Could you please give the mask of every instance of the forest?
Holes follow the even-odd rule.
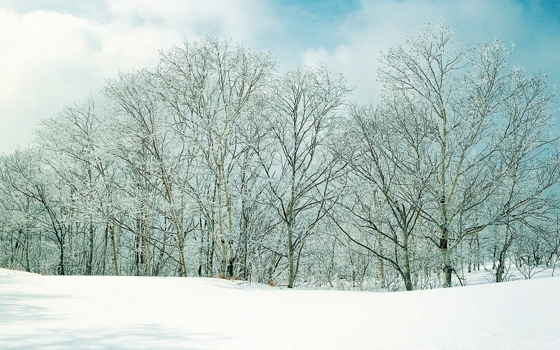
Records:
[[[507,63],[512,51],[501,40],[472,47],[454,41],[454,31],[437,22],[426,26],[419,35],[384,52],[376,75],[383,86],[377,104],[351,103],[352,89],[342,76],[321,65],[281,71],[270,53],[254,51],[226,40],[207,38],[161,52],[158,67],[124,72],[107,80],[100,99],[70,106],[40,124],[35,145],[0,157],[0,267],[52,275],[107,275],[216,277],[297,288],[406,291],[463,285],[466,273],[488,268],[495,282],[506,281],[513,266],[529,278],[542,267],[555,268],[560,262],[560,204],[557,192],[560,173],[560,158],[554,104],[556,95],[545,74],[530,74]]]

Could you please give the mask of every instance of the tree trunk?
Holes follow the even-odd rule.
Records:
[[[452,276],[453,268],[451,263],[450,252],[448,248],[447,247],[447,239],[444,243],[444,248],[441,249],[441,250],[443,257],[443,261],[444,265],[443,269],[444,275],[444,288],[448,288],[452,286]]]
[[[113,272],[115,276],[119,276],[118,262],[117,257],[117,253],[115,239],[115,228],[113,223],[110,223],[109,229],[111,245],[112,252]]]
[[[509,225],[505,225],[504,234],[503,244],[499,252],[498,259],[498,263],[496,271],[496,283],[503,282],[505,268],[505,262],[506,254],[511,244],[512,240],[509,234]],[[496,245],[495,250],[496,252]]]
[[[65,270],[64,257],[65,253],[64,248],[64,244],[62,240],[60,243],[60,257],[58,269],[58,274],[60,275],[64,275],[66,274]]]
[[[109,228],[108,230],[108,225],[106,224],[104,232],[104,242],[102,258],[101,275],[106,275],[106,266],[107,254],[108,238],[109,233],[108,235]]]
[[[213,267],[214,256],[215,250],[215,238],[213,232],[209,232],[209,250],[207,254],[207,275],[209,276],[213,276],[214,272]],[[213,226],[212,224],[210,229],[213,230]],[[210,237],[211,233],[212,237]]]
[[[412,291],[413,287],[411,277],[411,273],[409,257],[408,240],[408,234],[405,233],[405,239],[403,243],[403,274],[405,285],[406,290],[408,291]]]
[[[243,241],[243,280],[247,281],[248,279],[248,268],[247,264],[248,258],[248,246],[247,225],[247,221],[245,216],[245,212],[244,205],[242,202],[242,228],[241,232]]]
[[[381,257],[379,257],[378,256],[379,268],[379,276],[381,288],[385,288],[386,286],[385,270],[384,261]],[[383,246],[382,243],[382,236],[380,232],[377,236],[378,244],[379,248],[378,248],[380,256],[383,256],[384,252]],[[378,224],[381,229],[381,223],[378,223]]]
[[[234,259],[232,258],[230,259],[228,259],[226,269],[226,277],[231,278],[234,276]]]
[[[30,230],[26,229],[24,239],[25,239],[24,244],[24,254],[25,264],[25,268],[27,272],[30,272],[30,268],[29,251],[29,231]]]
[[[86,275],[91,275],[92,273],[93,254],[94,244],[94,233],[93,220],[91,214],[90,214],[88,219],[89,223],[88,242],[88,251],[86,265]]]
[[[287,237],[288,259],[288,288],[293,288],[295,276],[294,263],[294,252],[292,240],[292,229],[291,225],[289,225],[287,231]]]
[[[179,233],[178,237],[178,241],[179,261],[179,266],[180,276],[183,277],[187,277],[187,272],[185,262],[184,251],[183,253],[184,245],[184,238],[182,233]]]

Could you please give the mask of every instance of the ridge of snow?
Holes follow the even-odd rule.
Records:
[[[24,275],[34,275],[39,276],[39,274],[22,271],[18,270],[14,270],[10,269],[0,268],[0,276],[7,275],[19,275],[17,276]]]
[[[5,349],[246,349],[534,349],[560,348],[560,278],[552,278],[410,292],[382,293],[339,291],[290,290],[208,278],[141,277],[34,276],[16,275],[0,275],[0,348]]]

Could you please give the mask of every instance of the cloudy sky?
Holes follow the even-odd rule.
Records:
[[[500,38],[507,43],[516,43],[510,64],[525,67],[528,72],[545,71],[552,86],[560,84],[560,5],[557,0],[278,0],[62,0],[0,0],[0,153],[7,153],[31,143],[37,123],[42,119],[54,116],[66,105],[84,102],[90,96],[97,97],[105,79],[115,77],[119,71],[156,66],[160,50],[208,36],[230,39],[254,50],[272,51],[282,69],[321,61],[344,75],[355,89],[352,98],[359,102],[375,101],[379,93],[375,71],[379,54],[390,46],[404,43],[407,37],[417,35],[424,24],[441,19],[455,30],[459,39],[472,45]]]

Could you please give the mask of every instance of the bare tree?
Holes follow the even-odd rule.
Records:
[[[354,106],[344,134],[335,150],[336,154],[343,160],[348,170],[345,198],[339,204],[344,220],[340,216],[333,221],[352,242],[372,253],[379,259],[380,268],[379,275],[384,287],[384,264],[388,263],[396,270],[403,280],[406,290],[413,290],[412,271],[419,268],[412,263],[413,251],[411,246],[417,232],[427,189],[427,179],[432,175],[433,169],[427,167],[420,160],[430,156],[429,142],[422,111],[400,101],[387,99],[379,108]]]
[[[185,237],[188,232],[186,224],[185,212],[188,208],[183,191],[180,184],[187,171],[183,163],[186,156],[179,139],[168,129],[166,115],[163,111],[158,96],[153,90],[155,76],[151,73],[144,70],[135,73],[121,74],[119,79],[110,82],[105,90],[105,94],[112,104],[112,110],[118,119],[115,126],[127,134],[121,139],[119,155],[132,171],[134,184],[130,192],[135,199],[138,210],[134,222],[137,244],[136,251],[138,266],[142,267],[142,274],[151,274],[152,269],[150,265],[152,260],[150,247],[159,247],[160,252],[165,250],[165,243],[152,236],[153,227],[158,221],[158,216],[162,216],[164,220],[170,223],[171,231],[165,226],[161,229],[164,238],[169,235],[173,237],[177,254],[177,270],[180,276],[187,276],[185,257]],[[154,203],[159,198],[163,200],[164,206],[150,206],[149,203]]]
[[[118,269],[115,244],[111,204],[111,191],[108,185],[107,174],[111,161],[103,149],[104,138],[101,134],[103,130],[102,122],[97,115],[93,101],[90,99],[85,105],[68,107],[56,117],[43,121],[38,132],[40,146],[44,155],[43,160],[56,175],[58,179],[72,189],[73,196],[72,200],[78,213],[84,217],[87,240],[87,253],[85,275],[91,275],[93,271],[96,222],[105,217],[105,226],[110,227],[110,237],[112,254],[113,272],[118,276]],[[101,259],[105,260],[106,248]]]
[[[272,136],[269,155],[261,157],[269,184],[271,203],[278,217],[283,224],[282,228],[288,261],[288,287],[292,288],[298,271],[300,256],[307,238],[313,231],[318,222],[325,216],[325,205],[332,189],[330,183],[340,170],[334,158],[327,152],[326,141],[333,132],[337,122],[337,108],[343,105],[345,97],[348,91],[342,78],[334,76],[325,67],[313,68],[304,68],[288,72],[276,81],[271,96],[274,100],[269,117]]]
[[[387,96],[396,97],[409,109],[422,111],[427,124],[431,155],[420,160],[429,171],[428,188],[425,204],[421,209],[422,216],[434,229],[426,235],[440,251],[444,277],[444,286],[450,287],[454,270],[451,253],[467,237],[474,235],[491,226],[504,224],[509,220],[540,206],[547,196],[547,190],[556,183],[558,176],[557,156],[552,137],[545,137],[528,144],[516,142],[525,134],[537,135],[552,120],[548,108],[554,94],[547,89],[543,76],[526,77],[520,70],[508,70],[506,61],[510,53],[500,42],[482,46],[477,52],[464,47],[456,49],[452,42],[453,32],[440,23],[428,26],[420,37],[409,40],[410,49],[406,50],[399,46],[389,50],[382,60],[383,66],[379,72]],[[517,154],[507,156],[504,149]],[[406,159],[407,155],[403,154],[400,159]],[[521,154],[515,147],[523,149]],[[521,175],[525,181],[517,180]]]
[[[53,175],[44,169],[40,160],[40,153],[32,149],[27,151],[17,151],[3,160],[3,167],[0,171],[0,178],[4,184],[20,195],[35,201],[42,207],[41,215],[37,215],[35,218],[41,227],[51,233],[50,238],[55,242],[58,252],[58,261],[55,272],[63,276],[69,272],[67,262],[69,257],[67,255],[68,239],[71,238],[73,209],[65,199],[69,196],[71,190],[63,184],[56,184],[52,181]]]
[[[247,190],[247,160],[251,147],[239,134],[239,126],[262,100],[262,95],[270,76],[273,64],[268,54],[255,53],[240,46],[233,46],[229,42],[212,39],[207,39],[193,44],[185,43],[184,47],[177,47],[162,55],[161,63],[158,70],[160,96],[172,120],[171,127],[182,137],[183,145],[189,152],[198,165],[198,180],[209,183],[202,186],[209,189],[205,192],[199,190],[200,184],[190,183],[190,195],[197,202],[208,233],[207,242],[211,241],[212,247],[217,246],[221,261],[220,273],[228,277],[233,277],[240,230],[246,231],[243,207],[240,214],[234,206],[234,198],[240,196]],[[242,183],[240,187],[236,189],[233,184],[240,175]]]

